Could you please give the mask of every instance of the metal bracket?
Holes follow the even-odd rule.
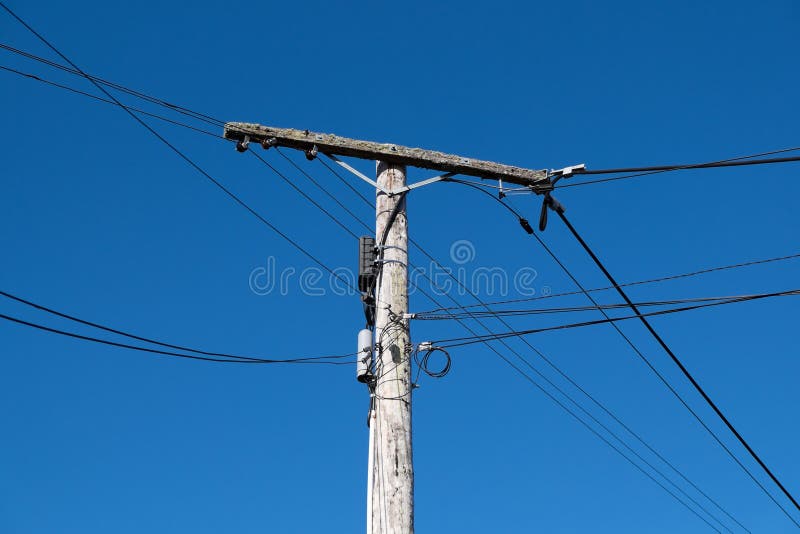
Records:
[[[376,182],[334,155],[330,154],[324,154],[336,163],[357,177],[366,182],[390,197],[430,184],[445,180],[455,175],[455,173],[450,172],[427,179],[393,190],[387,190],[382,187]]]
[[[417,182],[413,184],[405,186],[396,190],[394,190],[389,194],[394,195],[414,189],[440,181],[445,180],[455,175],[455,173],[450,172]]]
[[[361,179],[387,195],[392,196],[392,193],[381,187],[378,183],[351,166],[334,155],[330,154],[324,154],[336,163],[357,177]]]
[[[561,169],[548,171],[548,178],[557,178],[555,179],[567,178],[575,174],[579,174],[586,170],[586,164],[578,164],[576,165],[569,166]]]

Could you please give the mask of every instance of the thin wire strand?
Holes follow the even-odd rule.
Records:
[[[587,311],[612,310],[629,308],[628,304],[606,304],[586,306],[523,309],[476,311],[459,313],[438,313],[418,312],[413,314],[413,319],[426,320],[446,320],[458,317],[481,317],[486,316],[490,317],[513,316],[543,315],[586,312]],[[705,297],[636,302],[637,307],[653,307],[679,304],[724,301],[754,296],[759,294]]]
[[[711,162],[696,164],[673,166],[651,167],[644,167],[640,169],[644,172],[637,172],[623,176],[604,178],[556,185],[555,188],[560,189],[623,180],[681,170],[760,164],[782,163],[800,161],[800,157],[784,158],[775,158],[770,160],[751,162],[739,161],[760,157],[800,150],[799,146],[775,150]],[[625,169],[589,170],[575,174],[577,176],[584,174],[597,174],[636,171],[636,168]]]
[[[101,102],[120,107],[120,105],[112,100],[103,98],[81,90],[40,77],[40,76],[25,72],[6,66],[0,65],[0,69],[47,85],[71,92]],[[128,108],[133,111],[159,120],[219,139],[223,139],[221,136],[212,132],[153,113],[131,106],[123,106]]]
[[[684,278],[697,276],[714,272],[734,269],[775,262],[791,260],[800,258],[800,253],[788,255],[733,264],[708,268],[695,271],[621,284],[619,287],[626,287],[671,281]],[[563,292],[522,298],[499,301],[494,301],[487,304],[490,306],[496,306],[506,304],[535,301],[540,300],[581,294],[585,291],[577,290],[575,291]],[[615,286],[608,286],[598,288],[586,289],[585,292],[592,293],[613,290]],[[456,307],[448,307],[446,308],[430,310],[421,313],[432,313],[460,308]],[[471,308],[481,306],[481,304],[464,305],[465,308]]]
[[[710,397],[665,341],[657,332],[645,317],[648,314],[642,314],[624,291],[619,286],[615,279],[566,217],[562,211],[558,211],[559,216],[570,231],[617,291],[638,317],[642,323],[653,337],[669,356],[705,401],[713,410],[731,432],[752,457],[792,503],[796,509],[800,511],[800,505],[794,497],[733,425],[714,401]],[[800,528],[800,524],[781,507],[789,518]]]
[[[192,353],[223,358],[254,361],[262,363],[296,363],[307,361],[344,358],[357,355],[355,353],[351,354],[277,360],[258,356],[246,356],[200,350],[184,346],[162,342],[157,340],[89,321],[42,305],[4,291],[0,291],[0,295],[35,309],[87,326],[125,337],[164,347]]]
[[[120,107],[136,121],[192,167],[204,176],[229,197],[311,260],[322,268],[354,290],[356,290],[349,281],[344,279],[298,243],[271,223],[267,219],[252,208],[239,197],[217,180],[179,149],[159,133],[140,117],[110,93],[97,81],[87,74],[45,38],[16,14],[4,3],[0,1],[0,6],[48,47],[97,88]]]
[[[222,363],[261,364],[278,364],[285,363],[313,365],[351,365],[356,362],[319,361],[293,360],[280,360],[252,358],[242,359],[220,358],[187,354],[133,345],[97,338],[63,330],[57,329],[4,314],[0,314],[1,319],[38,330],[85,341],[131,350],[173,357]],[[355,357],[355,353],[336,357]]]
[[[703,491],[693,482],[645,441],[598,400],[578,384],[538,349],[525,339],[521,338],[523,342],[551,367],[605,412],[695,489],[717,508],[738,525],[748,532],[750,531],[745,527],[716,501]],[[598,420],[589,412],[544,375],[525,358],[502,340],[500,341],[503,345],[517,356],[527,367],[531,369],[585,413],[630,450],[634,452],[626,443]],[[432,261],[448,274],[452,279],[488,310],[490,309],[481,299],[445,268],[417,242],[409,238],[410,242]],[[499,353],[495,348],[485,341],[486,345],[502,359],[548,395],[553,401],[565,408],[529,376]],[[347,183],[342,176],[326,163],[320,160],[327,169],[341,181]],[[423,295],[436,305],[443,306],[439,302],[422,290]],[[470,333],[476,333],[461,320],[457,319],[458,323]],[[687,494],[663,474],[659,472],[662,477],[669,482],[685,495]],[[354,193],[360,197],[367,205],[371,205],[363,195],[351,187]],[[464,310],[463,306],[447,292],[446,296]],[[571,414],[594,433],[597,433],[575,414]],[[689,506],[667,490],[667,492],[697,515]],[[441,291],[441,287],[429,277],[425,275],[431,284]],[[475,319],[487,331],[492,332],[480,319]],[[507,207],[518,218],[522,218],[513,208]],[[509,329],[510,325],[501,318],[497,319]],[[698,504],[709,516],[714,517],[708,511]],[[616,448],[600,436],[604,441],[616,450]],[[719,520],[715,519],[718,523],[722,524]],[[689,497],[693,502],[698,503]],[[643,470],[637,465],[638,469]]]
[[[106,80],[102,78],[85,73],[79,69],[69,67],[0,42],[0,48],[13,53],[66,72],[92,80],[100,84],[117,90],[135,97],[172,110],[184,115],[207,123],[214,126],[223,126],[224,122],[217,118],[180,106],[171,103],[164,100],[130,88],[120,84]],[[22,23],[22,21],[7,8],[3,7]],[[32,31],[30,27],[25,24],[28,29]]]

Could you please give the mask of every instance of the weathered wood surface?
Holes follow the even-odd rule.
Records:
[[[370,421],[374,427],[372,477],[372,485],[370,509],[371,517],[369,534],[414,534],[414,481],[412,455],[411,401],[412,397],[411,374],[411,347],[408,321],[393,319],[408,312],[408,230],[404,195],[391,196],[378,191],[376,201],[376,235],[380,238],[389,222],[390,214],[398,202],[402,203],[395,219],[388,232],[384,250],[382,270],[378,283],[375,327],[377,352],[376,357],[375,418]],[[381,162],[377,163],[377,182],[387,190],[397,190],[406,184],[406,170],[404,166]]]
[[[305,130],[278,128],[248,123],[230,122],[225,125],[224,132],[225,138],[239,141],[248,135],[252,142],[261,142],[267,139],[273,139],[274,145],[302,150],[310,150],[315,144],[320,152],[340,156],[345,156],[410,166],[488,179],[499,180],[509,183],[533,188],[539,194],[552,189],[547,179],[547,173],[543,170],[534,170],[416,148],[411,148],[398,145],[357,140],[330,134],[312,132]]]

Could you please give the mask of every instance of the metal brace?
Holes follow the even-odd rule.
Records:
[[[334,155],[330,154],[326,154],[330,159],[357,177],[390,197],[436,182],[446,180],[456,174],[454,173],[447,173],[424,180],[393,190],[387,190],[379,185],[376,181],[368,177]]]

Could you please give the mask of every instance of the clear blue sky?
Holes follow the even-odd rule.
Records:
[[[301,2],[79,2],[11,2],[11,6],[85,70],[221,118],[316,130],[430,148],[534,168],[558,168],[580,162],[595,168],[706,161],[798,145],[798,5],[790,0],[758,2]],[[6,533],[361,532],[364,524],[368,395],[349,367],[219,365],[165,358],[92,345],[4,323],[0,325],[0,531]],[[70,313],[166,341],[214,350],[282,357],[351,352],[364,319],[356,296],[305,296],[293,277],[286,295],[251,292],[250,275],[274,257],[278,269],[311,267],[309,260],[235,204],[118,109],[1,72],[0,191],[0,288]],[[480,345],[453,350],[453,369],[443,380],[424,379],[413,400],[418,532],[706,532],[705,525]],[[664,174],[625,182],[568,189],[558,194],[571,218],[620,281],[630,281],[798,251],[798,164]],[[654,324],[746,437],[795,494],[800,493],[797,301],[786,298],[657,318]],[[532,337],[532,342],[754,532],[792,532],[792,525],[662,387],[608,325]],[[468,239],[477,254],[464,268],[536,269],[536,291],[575,289],[561,271],[497,203],[458,185],[435,185],[408,197],[411,235],[448,266],[453,242]],[[355,268],[354,240],[256,161],[211,138],[153,121],[162,133],[273,222],[333,267]],[[798,287],[798,262],[787,262],[630,289],[638,300],[772,291]],[[765,479],[638,324],[628,323],[623,328],[775,495],[778,490]],[[607,284],[556,219],[543,237],[587,287]],[[320,165],[295,159],[367,221],[374,215]],[[7,15],[1,14],[2,42],[58,60]],[[88,83],[1,51],[0,63],[93,91]],[[414,323],[413,341],[465,335],[455,323]],[[0,312],[88,334],[86,330],[2,300]],[[512,203],[534,221],[539,198],[515,196]],[[264,157],[301,184],[303,177],[272,152]],[[308,192],[360,233],[339,207],[309,187]],[[534,328],[571,318],[513,320],[515,328]],[[411,310],[431,309],[431,303],[415,293]],[[350,183],[369,196],[368,185]]]

